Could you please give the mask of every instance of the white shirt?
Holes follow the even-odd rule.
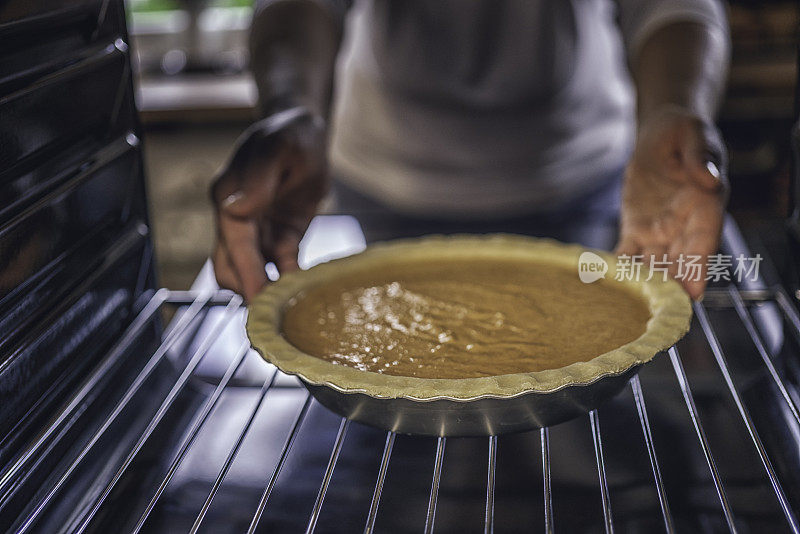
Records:
[[[351,10],[337,72],[330,157],[334,174],[348,185],[404,213],[456,218],[500,217],[546,210],[566,201],[623,167],[631,151],[635,132],[635,98],[626,66],[650,33],[673,21],[699,21],[728,38],[724,10],[713,0],[377,0],[363,0]]]

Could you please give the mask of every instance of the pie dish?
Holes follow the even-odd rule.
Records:
[[[579,278],[579,258],[587,249],[550,240],[504,234],[500,235],[429,236],[374,245],[363,253],[283,276],[254,299],[249,308],[247,330],[254,347],[269,361],[287,373],[297,375],[321,403],[345,416],[394,431],[438,435],[486,435],[551,425],[589,410],[619,391],[640,366],[682,338],[691,322],[691,302],[678,284],[643,270],[639,280],[615,280],[616,257],[595,250],[593,258],[608,265],[605,277],[585,285]]]

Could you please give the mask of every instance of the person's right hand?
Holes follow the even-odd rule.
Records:
[[[211,186],[211,195],[215,208],[217,235],[213,258],[217,281],[221,287],[234,290],[250,301],[267,283],[265,268],[267,262],[274,262],[280,272],[286,272],[297,268],[298,245],[327,188],[324,121],[301,108],[294,108],[273,115],[253,125],[239,138],[233,157]]]

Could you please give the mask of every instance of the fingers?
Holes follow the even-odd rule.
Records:
[[[223,216],[219,220],[220,232],[226,236],[225,240],[221,239],[215,250],[213,259],[217,281],[221,287],[233,290],[244,296],[247,301],[251,301],[268,282],[265,267],[267,260],[273,261],[281,274],[293,271],[298,269],[297,257],[302,232],[292,227],[282,226],[272,239],[268,241],[269,252],[266,256],[256,245],[259,241],[258,234],[260,230],[254,222]]]
[[[703,278],[696,280],[679,280],[682,286],[692,300],[700,300],[704,293],[705,289],[707,285],[707,281]]]
[[[293,230],[290,230],[277,237],[273,245],[274,255],[274,260],[279,271],[282,274],[293,271],[298,269],[298,253],[299,245],[302,235]]]
[[[243,168],[239,168],[237,176],[230,170],[219,179],[212,191],[217,207],[218,244],[214,263],[220,265],[221,273],[217,275],[220,284],[238,292],[249,301],[268,283],[265,269],[266,261],[261,251],[261,221],[272,206],[280,173],[285,163],[281,154],[276,154],[271,161],[255,161]]]
[[[683,272],[676,273],[676,278],[690,297],[695,301],[701,298],[707,284],[706,280],[708,256],[714,252],[717,244],[704,233],[698,233],[679,242],[673,247],[672,256],[683,259]],[[694,260],[697,267],[688,268],[689,263]]]
[[[259,229],[255,220],[234,218],[222,211],[218,217],[220,247],[227,251],[228,265],[234,273],[234,277],[238,285],[237,291],[249,301],[262,289],[267,282],[265,267],[266,262],[260,250],[259,243]]]
[[[724,145],[717,129],[711,121],[685,110],[668,110],[642,125],[626,179],[627,196],[623,195],[621,239],[617,247],[617,253],[633,256],[641,253],[644,261],[649,261],[651,254],[659,262],[666,253],[668,271],[679,280],[692,298],[700,298],[706,286],[706,266],[709,255],[717,251],[728,187],[725,172],[726,154]],[[696,256],[698,260],[691,268],[691,277],[679,271],[678,266],[683,266],[690,256]]]
[[[267,260],[275,263],[280,275],[298,269],[298,256],[299,244],[310,221],[310,217],[306,220],[298,220],[294,225],[280,221],[266,221],[262,227],[262,253]]]
[[[635,239],[631,236],[629,232],[624,232],[623,230],[619,241],[615,249],[615,253],[619,256],[622,255],[633,256],[641,253],[641,248]]]
[[[240,218],[255,218],[267,211],[273,202],[282,170],[285,164],[282,157],[263,164],[251,166],[242,171],[245,176],[239,180],[238,186],[235,190],[227,192],[225,196],[218,201],[218,209],[223,212],[233,217]]]
[[[682,253],[684,258],[699,257],[700,261],[699,271],[692,273],[684,273],[678,280],[685,290],[693,300],[697,300],[701,298],[707,285],[706,279],[708,256],[713,253],[715,248],[706,243],[707,239],[700,237],[697,242],[689,242],[685,252]]]
[[[267,258],[275,262],[281,272],[296,269],[299,241],[310,219],[304,211],[301,218],[305,222],[291,232],[276,221],[288,216],[288,220],[298,219],[294,197],[302,198],[303,192],[323,188],[323,180],[311,184],[308,177],[323,176],[325,157],[324,123],[299,108],[275,115],[252,126],[238,140],[233,156],[210,190],[216,210],[218,231],[218,243],[214,252],[214,263],[219,283],[242,294],[249,301],[268,283],[265,268]],[[277,234],[274,228],[282,228]]]
[[[682,254],[685,258],[700,257],[700,267],[699,276],[684,277],[680,280],[683,286],[693,299],[701,298],[707,284],[706,277],[709,256],[717,252],[723,221],[724,210],[722,204],[700,205],[692,214],[687,221],[685,229],[681,238],[673,247],[673,255]]]
[[[682,157],[693,183],[710,192],[724,192],[727,186],[726,171],[727,153],[723,142],[718,130],[712,123],[695,118],[682,136],[681,145]]]
[[[262,214],[271,207],[282,176],[290,170],[293,164],[290,145],[284,136],[273,135],[269,137],[269,142],[252,134],[246,141],[239,146],[236,153],[225,169],[214,182],[211,190],[212,200],[216,207],[234,217],[253,218]]]
[[[235,270],[230,260],[227,249],[221,244],[217,244],[213,253],[212,258],[215,275],[218,284],[221,288],[231,290],[242,294],[241,283]]]
[[[266,222],[260,227],[255,221],[230,217],[222,213],[219,218],[220,239],[214,253],[214,263],[217,280],[221,287],[233,290],[243,295],[249,301],[266,285],[268,280],[265,270],[266,261],[273,261],[281,274],[293,271],[298,269],[297,255],[303,231],[284,225],[278,225],[278,232],[271,232],[272,225]]]
[[[718,164],[714,162],[709,154],[695,153],[688,166],[688,172],[691,178],[691,182],[707,192],[720,194],[724,194],[726,189],[726,181]]]

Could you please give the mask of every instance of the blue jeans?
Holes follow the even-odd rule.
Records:
[[[444,234],[463,233],[491,233],[498,232],[522,234],[540,237],[551,237],[564,242],[577,243],[594,248],[610,250],[615,245],[618,233],[618,223],[621,198],[621,189],[623,170],[619,170],[600,181],[596,187],[549,211],[488,220],[457,220],[410,216],[395,211],[380,202],[348,187],[340,181],[335,181],[333,187],[334,213],[354,215],[361,225],[368,243],[403,237],[413,237],[434,233]]]

